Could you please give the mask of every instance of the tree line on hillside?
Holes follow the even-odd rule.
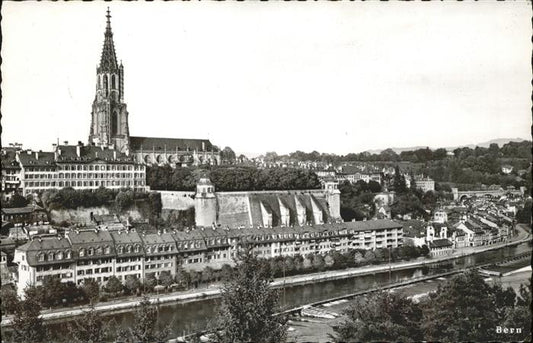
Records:
[[[274,168],[262,169],[250,166],[218,166],[194,168],[182,167],[172,168],[168,166],[152,166],[147,168],[147,184],[151,189],[156,190],[195,191],[197,183],[201,177],[208,177],[214,184],[217,191],[245,191],[268,190],[275,190],[316,189],[321,187],[320,182],[316,174],[311,171],[293,168]]]
[[[288,161],[292,160],[322,162],[330,164],[337,164],[348,162],[409,163],[406,171],[410,173],[423,174],[432,178],[437,182],[454,183],[460,190],[494,184],[504,187],[512,186],[518,188],[525,185],[527,194],[531,191],[531,182],[532,178],[530,164],[532,162],[531,141],[510,142],[500,147],[495,143],[491,144],[488,148],[480,147],[471,148],[467,147],[453,149],[453,155],[449,158],[446,149],[441,148],[433,150],[428,148],[419,149],[397,153],[391,149],[384,150],[378,154],[372,154],[365,152],[357,154],[353,153],[345,155],[324,154],[314,151],[310,153],[305,153],[300,151],[280,156],[271,152],[264,155],[266,161]],[[502,174],[501,165],[509,165],[514,168],[510,175]],[[519,175],[517,171],[526,171],[524,175]]]
[[[266,161],[271,162],[282,161],[287,162],[291,160],[331,163],[350,162],[354,161],[367,162],[393,162],[406,161],[414,163],[424,163],[446,159],[448,155],[446,149],[442,148],[435,149],[425,148],[403,151],[398,154],[394,150],[389,148],[377,153],[362,152],[360,153],[351,153],[344,155],[339,155],[314,151],[309,153],[298,151],[283,155],[279,155],[274,152],[268,152],[263,156]],[[477,146],[473,149],[468,147],[457,148],[452,151],[455,158],[462,159],[472,156],[476,158],[488,155],[496,158],[525,159],[531,161],[531,141],[523,141],[521,142],[510,142],[505,144],[500,148],[498,144],[493,143],[487,148]]]

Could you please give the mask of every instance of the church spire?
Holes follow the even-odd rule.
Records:
[[[99,71],[115,71],[118,67],[116,55],[114,45],[110,19],[111,17],[109,8],[108,6],[106,17],[107,19],[103,49],[102,51],[100,64],[98,70]]]
[[[122,64],[118,64],[113,40],[113,36],[111,26],[111,15],[108,7],[106,15],[106,25],[103,48],[100,62],[97,68],[96,83],[96,94],[93,103],[91,116],[92,116],[89,140],[90,144],[112,147],[125,152],[129,150],[129,136],[128,115],[126,105],[124,102],[124,69]]]

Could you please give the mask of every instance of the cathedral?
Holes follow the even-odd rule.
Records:
[[[169,165],[173,167],[205,164],[220,165],[220,150],[207,139],[192,139],[131,136],[129,131],[127,106],[124,100],[124,67],[117,60],[110,20],[111,16],[108,8],[103,48],[99,64],[97,68],[96,93],[92,106],[90,131],[89,136],[89,145],[104,147],[117,150],[133,157],[136,162],[151,165]]]

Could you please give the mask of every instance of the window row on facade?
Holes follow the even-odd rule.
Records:
[[[61,188],[66,187],[98,187],[102,186],[107,187],[122,187],[141,186],[145,186],[145,180],[123,180],[119,181],[56,181],[25,181],[25,187],[33,188],[34,187],[50,187],[54,188],[57,187]]]

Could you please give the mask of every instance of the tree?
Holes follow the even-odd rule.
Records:
[[[202,282],[206,284],[213,280],[214,274],[214,269],[208,266],[204,268],[203,272],[202,270],[201,278]]]
[[[83,291],[89,300],[91,304],[96,301],[98,300],[99,296],[100,289],[99,285],[95,280],[91,279],[85,279],[83,285]]]
[[[155,273],[147,273],[143,281],[143,286],[149,290],[152,290],[157,284],[157,280],[155,276]]]
[[[328,267],[332,267],[335,263],[336,262],[334,258],[329,254],[325,256],[324,261],[325,265]]]
[[[8,202],[4,203],[2,203],[2,206],[6,208],[17,208],[24,207],[28,205],[28,200],[22,196],[18,193],[14,193],[12,197],[10,198]]]
[[[122,212],[133,206],[134,202],[134,194],[132,190],[121,190],[116,196],[115,201],[115,205],[118,212]]]
[[[425,244],[421,246],[419,250],[421,256],[427,256],[430,252],[429,247]]]
[[[325,265],[324,257],[321,255],[318,254],[313,256],[313,266],[316,270],[321,271],[324,269]]]
[[[519,209],[516,215],[516,219],[518,223],[520,223],[531,224],[532,218],[532,203],[531,199],[528,199],[525,203],[523,207],[524,208]]]
[[[365,261],[365,259],[362,251],[355,251],[354,254],[354,261],[356,266],[363,264]]]
[[[398,194],[403,194],[407,192],[407,188],[405,180],[405,177],[402,175],[398,166],[396,166],[395,169],[393,184],[394,191]]]
[[[265,161],[272,162],[274,162],[278,160],[278,154],[275,152],[267,152],[264,157]]]
[[[374,181],[369,181],[368,186],[368,190],[373,193],[377,193],[381,192],[382,189],[380,184],[378,182]]]
[[[436,160],[441,160],[447,157],[447,153],[446,149],[442,148],[438,148],[440,149],[436,149],[433,153],[433,159]]]
[[[508,301],[509,295],[497,286],[489,286],[477,272],[470,271],[454,277],[443,286],[439,285],[437,290],[424,305],[425,310],[422,325],[427,340],[449,342],[466,341],[490,341],[495,339],[497,326],[504,322],[503,312],[498,308]]]
[[[41,303],[45,307],[51,307],[56,306],[60,304],[62,300],[64,292],[64,284],[62,284],[59,278],[53,277],[44,277],[43,284],[44,296]]]
[[[221,158],[224,162],[228,163],[232,163],[235,161],[236,157],[236,155],[234,151],[229,147],[225,147],[221,152]]]
[[[151,192],[148,197],[150,212],[150,220],[153,224],[155,222],[158,217],[159,219],[160,213],[161,215],[162,207],[161,194],[156,192]]]
[[[0,301],[2,315],[4,315],[14,313],[18,306],[20,301],[15,290],[11,288],[7,287],[3,287],[0,291],[0,295],[1,303]]]
[[[168,327],[161,330],[158,330],[156,326],[157,320],[157,309],[151,306],[148,297],[143,297],[142,301],[139,304],[136,311],[135,310],[134,321],[135,325],[130,330],[131,339],[135,342],[140,342],[145,343],[162,341],[169,335],[170,331]]]
[[[107,340],[108,330],[109,329],[104,320],[92,305],[88,311],[84,311],[83,317],[76,319],[67,325],[71,336],[76,342],[84,343],[85,342],[102,342]]]
[[[128,290],[129,294],[134,293],[141,288],[141,283],[139,279],[134,275],[127,275],[124,283],[124,287]]]
[[[345,313],[347,320],[337,326],[333,327],[335,333],[334,337],[335,341],[344,342],[350,342],[361,341],[365,342],[376,341],[419,341],[424,339],[418,323],[422,318],[422,311],[419,306],[411,300],[397,294],[385,292],[378,292],[366,297],[360,297]]]
[[[532,329],[532,314],[531,310],[532,298],[532,280],[530,276],[528,285],[521,284],[519,290],[519,295],[517,298],[516,305],[508,307],[505,316],[505,320],[502,327],[508,327],[522,328],[522,333],[516,333],[511,335],[507,334],[501,337],[501,340],[512,341],[523,341],[531,339]]]
[[[104,288],[106,291],[107,292],[115,294],[122,292],[123,288],[123,286],[119,279],[115,276],[111,276],[108,280]]]
[[[287,326],[287,318],[280,316],[273,316],[278,304],[279,299],[278,292],[270,287],[271,276],[259,259],[255,257],[251,249],[247,249],[239,254],[234,277],[223,284],[222,291],[222,300],[220,312],[218,319],[218,327],[223,329],[217,333],[218,339],[223,342],[282,342],[286,340]]]
[[[46,296],[44,289],[42,286],[27,286],[24,290],[25,296],[23,297],[27,300],[29,300],[39,304],[41,307],[43,303]]]
[[[160,280],[158,280],[161,285],[165,287],[169,287],[170,285],[174,283],[173,277],[172,276],[169,271],[162,271],[160,274],[159,279]]]
[[[177,281],[183,288],[188,289],[191,281],[191,279],[190,275],[187,271],[180,267],[177,272],[176,279]],[[224,266],[228,266],[226,265],[224,265],[222,269],[224,270]]]
[[[233,269],[230,265],[226,264],[224,264],[221,269],[221,273],[222,281],[227,281],[232,277],[233,273]]]
[[[428,216],[423,207],[423,205],[419,198],[414,194],[406,194],[398,196],[397,200],[391,207],[391,213],[394,218],[398,215],[403,215],[411,213],[420,216]]]
[[[201,282],[201,277],[200,273],[197,272],[193,270],[192,269],[189,273],[190,279],[191,284],[195,287],[198,287],[200,280]]]
[[[12,329],[13,327],[13,337],[15,342],[28,343],[42,342],[46,341],[46,333],[42,318],[40,316],[41,307],[40,304],[32,299],[27,299],[20,302],[14,313]]]

